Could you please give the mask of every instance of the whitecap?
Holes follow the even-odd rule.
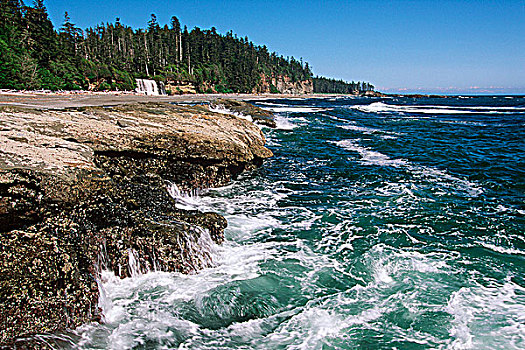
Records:
[[[525,341],[525,289],[508,279],[503,285],[497,285],[464,287],[453,293],[444,310],[454,317],[452,324],[449,330],[452,339],[449,344],[452,349],[479,349],[484,348],[521,349]]]
[[[507,248],[484,242],[480,242],[481,245],[486,248],[495,252],[508,255],[525,255],[525,251],[523,251],[519,249],[511,248]]]
[[[225,108],[219,105],[214,107],[209,106],[209,110],[212,112],[223,114],[232,115],[242,119],[249,120],[247,121],[253,122],[253,118],[251,116],[245,115],[241,113],[235,112]]]
[[[367,147],[361,146],[359,144],[360,139],[352,140],[346,140],[337,141],[327,141],[347,150],[355,152],[359,154],[361,158],[359,161],[363,164],[368,165],[372,165],[398,167],[405,167],[409,169],[415,178],[425,178],[426,181],[435,182],[446,188],[456,188],[468,194],[469,196],[474,197],[481,195],[484,191],[482,187],[476,183],[467,179],[463,179],[449,174],[446,170],[442,170],[426,166],[418,165],[410,162],[404,159],[392,159],[388,156],[382,153],[373,150]]]
[[[283,130],[292,130],[300,126],[300,125],[295,124],[285,117],[277,115],[274,119],[276,123],[276,129]]]
[[[376,151],[374,151],[369,148],[358,145],[357,141],[351,140],[343,140],[339,141],[330,141],[338,146],[350,151],[357,152],[361,157],[360,161],[364,164],[369,164],[382,166],[386,166],[399,167],[408,165],[407,161],[402,159],[392,159],[386,155]]]
[[[349,107],[367,113],[397,113],[401,112],[408,113],[435,114],[501,114],[520,113],[525,112],[525,108],[521,107],[497,107],[475,106],[450,106],[428,105],[404,105],[386,104],[382,102],[375,102],[368,105],[356,105]]]
[[[327,111],[331,109],[326,108],[306,107],[301,107],[297,106],[299,107],[263,107],[263,109],[265,109],[278,113],[288,112],[293,113],[309,113]]]

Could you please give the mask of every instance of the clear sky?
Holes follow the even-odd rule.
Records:
[[[146,26],[151,13],[155,13],[161,25],[167,23],[174,14],[190,29],[196,26],[206,29],[215,26],[221,34],[230,30],[242,37],[248,36],[253,42],[285,56],[301,57],[311,65],[315,74],[348,80],[362,80],[371,82],[380,90],[388,92],[503,93],[525,93],[525,0],[474,1],[460,0],[351,1],[237,0],[232,1],[196,0],[129,0],[103,0],[81,1],[49,0],[45,2],[55,27],[62,25],[64,11],[68,11],[73,22],[83,29],[104,22],[112,22],[120,16],[121,22],[136,28]]]

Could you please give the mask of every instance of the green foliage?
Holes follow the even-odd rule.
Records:
[[[226,87],[222,84],[217,84],[219,85],[215,85],[215,90],[219,93],[232,93],[235,92],[231,89]]]
[[[40,80],[42,89],[56,91],[62,89],[62,79],[51,73],[48,69],[44,68],[41,68],[38,73]]]
[[[19,79],[18,78],[16,63],[18,60],[15,54],[8,45],[5,41],[0,38],[0,52],[3,52],[0,56],[0,88],[17,88]]]
[[[103,81],[98,85],[97,90],[98,91],[106,91],[111,90],[111,85],[105,81]]]
[[[355,94],[374,90],[374,86],[366,82],[351,82],[351,83],[340,80],[331,79],[323,77],[314,77],[313,80],[314,89],[314,93],[332,93],[351,94]]]
[[[61,90],[80,90],[83,88],[87,88],[87,83],[84,77],[73,63],[68,61],[63,62],[57,61],[59,62],[50,62],[50,69],[52,74],[59,78],[61,82],[59,88]]]
[[[312,73],[308,64],[291,57],[285,58],[269,51],[265,46],[256,46],[246,37],[240,38],[231,31],[224,35],[217,33],[216,29],[204,30],[197,27],[191,30],[181,26],[177,17],[173,16],[169,25],[161,26],[153,13],[145,29],[136,29],[123,25],[117,17],[115,23],[102,24],[84,31],[74,25],[67,11],[61,27],[55,32],[42,0],[35,0],[33,7],[24,6],[20,0],[0,0],[0,88],[27,89],[73,90],[90,88],[101,90],[133,90],[136,85],[135,78],[149,78],[174,84],[192,83],[198,92],[212,92],[211,86],[221,93],[260,91],[262,86],[270,86],[271,92],[278,93],[277,88],[270,84],[272,80],[287,77],[293,82],[311,79]],[[330,90],[326,81],[318,80],[315,86],[323,91]]]

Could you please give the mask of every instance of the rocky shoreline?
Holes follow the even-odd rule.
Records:
[[[249,121],[230,115],[211,112],[204,106],[184,106],[161,102],[138,103],[133,101],[126,104],[113,106],[70,107],[61,109],[8,106],[0,107],[0,223],[0,243],[0,344],[14,345],[17,337],[75,328],[84,323],[100,320],[98,277],[102,268],[109,268],[122,278],[134,273],[158,270],[191,273],[210,265],[210,258],[200,246],[211,242],[222,243],[226,220],[218,214],[179,209],[169,191],[169,187],[187,191],[224,185],[244,171],[253,170],[273,154],[265,146],[264,136],[259,128]]]

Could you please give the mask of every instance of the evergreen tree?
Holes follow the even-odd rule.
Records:
[[[356,94],[374,90],[374,86],[366,82],[351,82],[351,83],[340,80],[331,79],[323,77],[313,77],[314,91],[316,93],[333,93],[352,94]]]
[[[41,67],[49,67],[49,62],[56,58],[57,50],[57,40],[55,31],[47,13],[43,0],[35,0],[33,7],[27,7],[25,11],[25,18],[29,31],[31,42],[29,49],[32,55],[32,57],[36,59]]]
[[[256,46],[246,37],[239,37],[231,31],[222,36],[214,27],[208,30],[183,28],[178,18],[173,15],[169,25],[160,26],[155,13],[151,15],[145,29],[134,29],[121,23],[118,17],[114,23],[103,23],[83,31],[72,22],[69,13],[65,13],[63,25],[55,32],[47,13],[43,0],[35,0],[29,8],[17,0],[0,0],[0,88],[42,88],[55,90],[60,89],[134,89],[134,78],[151,78],[168,81],[174,84],[193,83],[198,91],[239,92],[263,91],[269,86],[272,92],[276,92],[276,86],[283,78],[294,82],[312,79],[312,73],[308,62],[290,57],[284,57],[268,51],[267,46]],[[372,90],[373,86],[367,83],[351,83],[316,77],[313,81],[316,92],[330,92],[349,93]]]

